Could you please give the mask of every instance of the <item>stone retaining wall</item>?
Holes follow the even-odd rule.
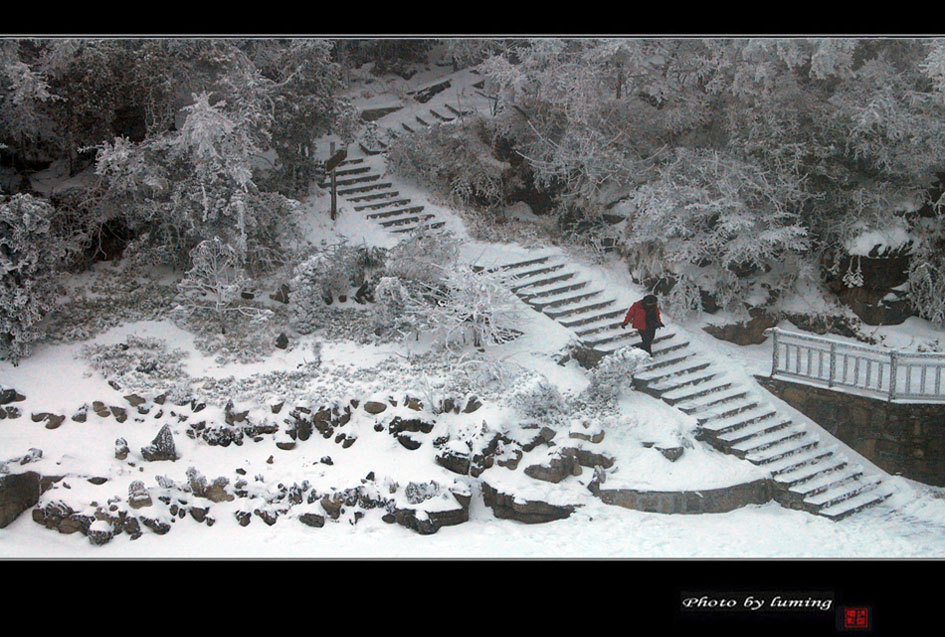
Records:
[[[612,489],[600,488],[598,496],[606,503],[636,510],[671,514],[676,513],[724,513],[751,504],[763,504],[773,499],[773,492],[770,479],[760,479],[754,481],[721,488],[686,491],[643,491],[631,489]]]
[[[837,438],[890,474],[897,474],[935,486],[945,486],[945,405],[896,403],[798,383],[758,376],[757,380],[768,390],[807,416]]]

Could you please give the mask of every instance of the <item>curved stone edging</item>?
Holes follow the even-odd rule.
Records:
[[[773,500],[773,491],[770,479],[764,478],[753,481],[720,488],[682,491],[645,491],[630,489],[599,489],[598,495],[604,503],[642,511],[672,514],[725,513],[750,504],[763,504]]]

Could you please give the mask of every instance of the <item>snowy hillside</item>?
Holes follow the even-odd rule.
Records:
[[[157,268],[147,272],[125,260],[105,261],[69,279],[45,338],[17,365],[0,360],[0,478],[13,493],[13,476],[34,472],[34,482],[14,487],[39,498],[0,528],[0,557],[275,557],[292,558],[363,557],[910,558],[945,557],[945,490],[886,474],[759,386],[753,377],[770,373],[771,343],[741,346],[711,337],[702,328],[738,319],[724,311],[693,320],[666,315],[652,357],[635,354],[636,331],[618,326],[627,307],[646,293],[615,254],[596,255],[542,242],[544,220],[521,207],[508,212],[516,234],[507,241],[485,240],[462,207],[392,173],[380,148],[354,142],[339,170],[338,218],[329,219],[330,196],[317,178],[299,209],[299,238],[314,248],[395,248],[438,232],[456,236],[456,264],[500,279],[510,292],[494,289],[495,303],[506,306],[514,329],[506,342],[475,345],[465,334],[446,352],[429,329],[389,339],[378,328],[384,305],[346,288],[309,316],[280,292],[294,272],[277,269],[243,298],[266,318],[220,335],[205,329],[206,314],[180,319],[170,303],[180,272]],[[811,438],[882,481],[883,499],[840,519],[729,494],[770,480],[772,467],[735,454],[724,453],[696,435],[711,404],[671,379],[712,369],[720,390],[761,396]],[[423,126],[461,124],[464,112],[487,112],[491,104],[474,86],[481,79],[475,72],[431,64],[408,80],[355,76],[354,104],[362,111],[375,109],[378,140]],[[887,347],[931,347],[944,341],[945,331],[915,317],[896,327],[863,328]],[[664,513],[642,501],[679,493],[708,502],[716,491],[721,512]],[[581,365],[581,345],[589,339],[608,355],[617,380]],[[635,508],[607,503],[603,491],[634,500]],[[326,158],[335,137],[323,137],[316,148]]]

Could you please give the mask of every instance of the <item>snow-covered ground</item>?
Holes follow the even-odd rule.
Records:
[[[604,504],[571,478],[557,485],[533,482],[533,488],[572,493],[582,504],[570,518],[532,525],[498,518],[484,505],[476,479],[460,476],[473,492],[469,521],[425,536],[381,520],[382,511],[369,511],[357,524],[329,523],[314,529],[291,519],[241,526],[233,514],[240,501],[216,504],[217,523],[211,528],[188,517],[178,520],[168,536],[146,533],[133,542],[123,535],[102,546],[92,546],[81,533],[61,534],[34,523],[28,511],[0,532],[0,557],[111,558],[145,557],[318,558],[343,557],[572,557],[595,558],[757,557],[945,558],[945,491],[894,477],[900,492],[887,503],[838,522],[769,504],[749,506],[724,514],[672,515],[640,512]],[[88,423],[74,423],[68,417],[81,405],[99,399],[118,406],[122,396],[82,356],[83,345],[117,345],[131,336],[157,338],[182,351],[181,368],[190,379],[250,379],[309,363],[316,336],[301,337],[292,347],[251,363],[222,363],[200,351],[192,334],[166,320],[129,322],[96,335],[89,342],[40,344],[18,367],[0,361],[0,382],[25,394],[22,419],[0,421],[0,462],[39,447],[44,457],[25,467],[49,475],[66,474],[70,499],[87,501],[122,492],[133,479],[152,486],[159,475],[182,481],[187,468],[194,465],[209,478],[231,474],[235,466],[264,476],[267,484],[308,479],[352,483],[369,471],[395,480],[454,480],[458,477],[433,463],[429,445],[409,463],[392,439],[372,439],[369,419],[352,419],[351,431],[363,431],[358,444],[343,451],[330,440],[311,440],[308,447],[281,455],[267,442],[224,448],[177,436],[181,461],[130,466],[114,458],[114,439],[124,436],[133,450],[150,443],[160,423],[121,423],[90,413]],[[600,423],[607,433],[600,448],[616,458],[616,469],[608,475],[608,487],[657,490],[708,489],[751,481],[764,475],[757,466],[697,444],[674,463],[640,442],[674,441],[693,425],[689,417],[642,393],[626,392],[612,417]],[[562,393],[576,395],[588,385],[588,374],[573,361],[561,366],[554,359],[573,339],[568,329],[522,305],[522,337],[488,351],[487,357],[543,376]],[[323,342],[319,383],[329,383],[333,369],[346,379],[372,376],[375,370],[428,350],[424,341],[369,346],[343,339]],[[398,239],[341,202],[339,218],[332,224],[323,191],[303,202],[303,232],[312,240],[392,247]],[[461,260],[486,266],[563,253],[560,248],[531,249],[514,243],[486,243],[469,237],[458,213],[409,184],[401,184],[401,195],[423,204],[462,239]],[[724,315],[686,321],[663,319],[745,383],[756,385],[752,375],[770,373],[771,343],[743,347],[715,339],[701,330],[706,323],[725,323]],[[620,261],[584,262],[572,255],[585,277],[616,295],[620,304],[628,305],[643,294]],[[917,318],[898,326],[874,328],[884,345],[903,348],[943,340],[945,332]],[[486,403],[478,413],[456,417],[457,424],[487,419],[492,426],[513,425],[520,416],[514,409]],[[363,107],[377,108],[405,102],[376,83],[363,93]],[[53,431],[31,421],[28,414],[42,411],[66,414],[66,423]],[[431,69],[397,90],[401,92],[433,81],[444,69]],[[347,386],[348,397],[375,388],[366,379],[362,386]],[[475,77],[457,76],[453,90],[462,92]],[[421,379],[404,377],[400,392],[415,390]],[[330,451],[339,460],[329,468],[317,461]],[[110,480],[98,487],[84,479],[92,475]],[[392,121],[410,116],[406,107]],[[264,412],[269,405],[246,405]],[[210,415],[222,405],[208,406]]]

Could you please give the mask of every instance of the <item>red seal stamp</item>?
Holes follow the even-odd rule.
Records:
[[[845,629],[870,629],[870,609],[867,607],[846,607],[842,609],[842,627]]]

